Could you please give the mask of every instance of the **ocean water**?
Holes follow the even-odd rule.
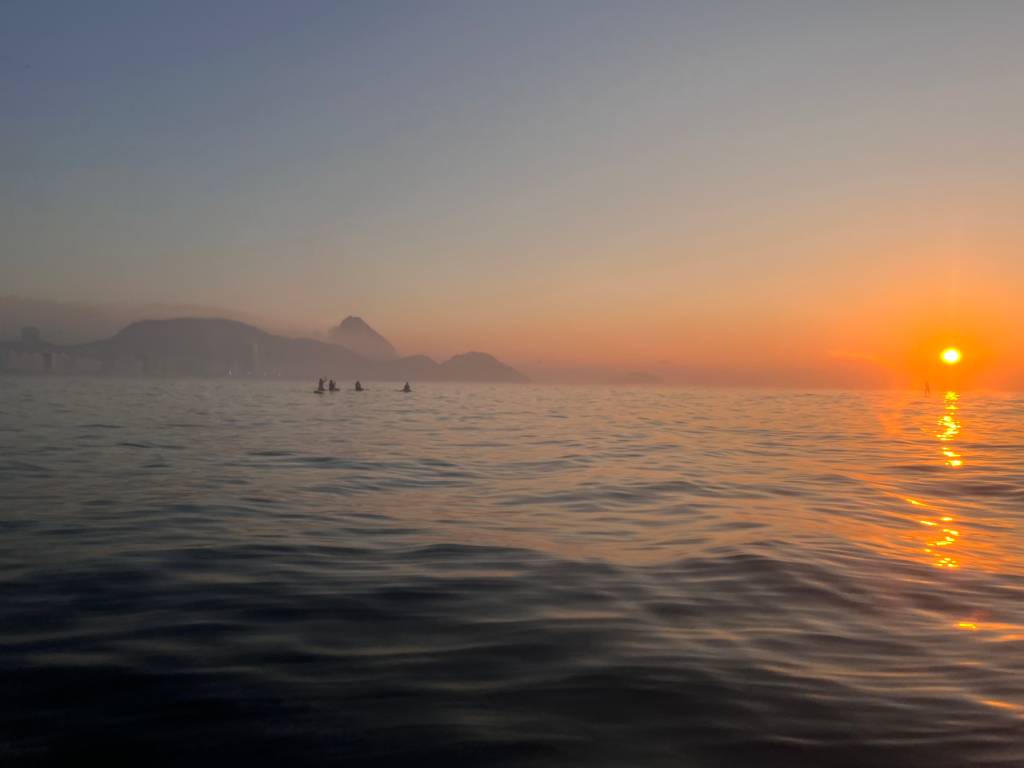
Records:
[[[777,766],[1022,766],[1024,755],[1024,397],[1000,395],[422,385],[404,396],[392,384],[316,397],[303,383],[0,377],[0,760],[4,765],[71,764],[92,758],[123,765]]]

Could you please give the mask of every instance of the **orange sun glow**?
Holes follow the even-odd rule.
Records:
[[[940,357],[943,362],[948,365],[956,365],[962,360],[962,354],[960,350],[954,347],[948,347],[942,351]]]

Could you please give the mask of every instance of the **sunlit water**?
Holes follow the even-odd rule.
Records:
[[[404,396],[393,385],[320,396],[295,383],[0,377],[0,759],[4,764],[69,762],[100,755],[110,764],[578,765],[639,766],[1021,766],[1024,759],[1024,398],[1010,396],[423,385]]]

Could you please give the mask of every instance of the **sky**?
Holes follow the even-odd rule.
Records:
[[[476,348],[536,370],[642,369],[700,381],[842,385],[915,382],[934,376],[938,350],[951,343],[965,348],[961,374],[984,385],[1024,387],[1024,304],[1016,295],[1024,277],[1024,46],[1024,2],[982,2],[493,2],[260,2],[63,2],[4,0],[0,6],[0,294],[65,301],[197,304],[263,317],[268,327],[322,331],[350,313],[362,316],[403,351],[447,355]]]

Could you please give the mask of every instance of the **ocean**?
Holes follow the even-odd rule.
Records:
[[[394,383],[318,396],[307,383],[242,380],[171,380],[0,376],[0,760],[5,766],[68,764],[97,759],[108,765],[794,766],[1022,766],[1024,759],[1024,401],[1021,395],[423,384],[406,396]]]

